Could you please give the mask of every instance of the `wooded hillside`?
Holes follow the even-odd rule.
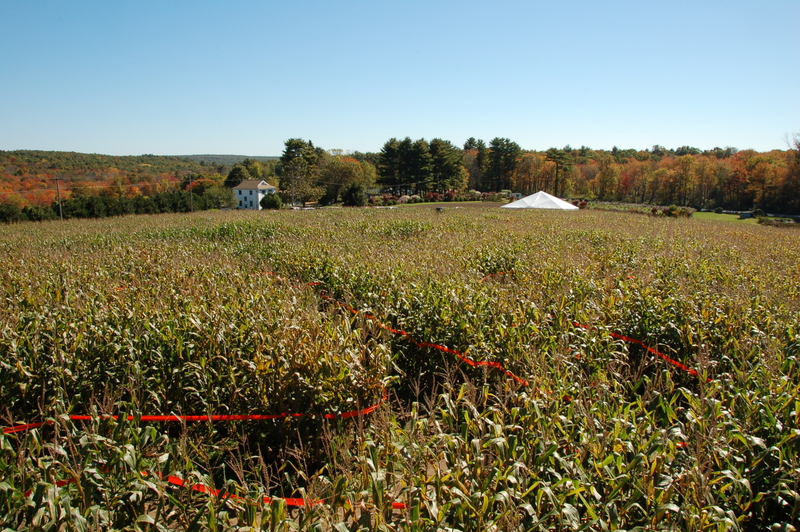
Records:
[[[393,192],[408,191],[419,194],[469,190],[488,192],[506,190],[528,194],[541,190],[563,197],[593,200],[688,206],[699,209],[760,210],[771,213],[800,214],[800,137],[795,136],[791,149],[760,152],[726,147],[703,151],[689,146],[670,149],[657,145],[645,150],[624,149],[552,148],[545,151],[525,150],[508,138],[495,138],[488,143],[471,137],[460,149],[444,139],[389,139],[379,153],[343,153],[315,147],[313,161],[304,161],[303,180],[295,179],[295,186],[308,188],[306,201],[315,201],[324,195],[338,200],[340,186],[348,185],[323,168],[345,160],[365,164],[377,171],[377,184]],[[26,207],[50,207],[57,198],[57,182],[63,198],[103,195],[116,198],[148,197],[180,189],[186,190],[191,175],[194,180],[207,177],[220,185],[243,156],[202,155],[190,156],[113,156],[67,152],[18,150],[0,152],[0,203],[22,209]],[[256,173],[286,189],[289,173],[281,171],[295,155],[285,153],[280,160],[270,157],[255,157],[244,160]],[[304,142],[313,147],[311,141],[290,138],[286,143]]]

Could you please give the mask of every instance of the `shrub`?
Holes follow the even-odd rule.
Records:
[[[659,215],[676,218],[681,217],[691,217],[696,210],[690,207],[679,207],[675,205],[671,205],[668,207],[661,207],[660,209],[656,206],[652,207],[651,212],[652,215]]]
[[[721,207],[716,207],[714,210],[715,213],[718,214],[722,214],[723,212],[723,208]]]
[[[29,221],[37,221],[52,220],[58,218],[56,211],[49,207],[29,206],[22,209],[22,213]]]
[[[776,227],[800,227],[800,224],[794,223],[794,220],[787,218],[773,218],[765,216],[760,216],[762,217],[758,217],[758,223],[762,225],[766,225]]]
[[[261,199],[260,206],[264,209],[279,209],[283,206],[283,202],[278,194],[268,194]]]
[[[27,220],[27,218],[19,209],[16,205],[8,203],[0,204],[0,222],[7,223],[13,223]]]
[[[364,187],[357,184],[350,184],[345,190],[342,195],[343,205],[348,206],[353,206],[358,207],[367,205],[367,200]]]
[[[428,192],[425,196],[425,200],[432,202],[437,202],[442,201],[442,197],[441,194],[434,192]]]
[[[486,192],[481,194],[481,201],[494,202],[498,202],[506,200],[508,196],[505,196],[499,193],[493,192]]]

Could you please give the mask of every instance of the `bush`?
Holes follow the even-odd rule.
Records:
[[[489,192],[491,193],[484,192],[481,196],[481,201],[494,202],[498,202],[503,201],[507,199],[507,197],[495,192]]]
[[[218,186],[211,186],[203,192],[202,197],[205,201],[206,208],[216,208],[220,209],[227,208],[233,208],[238,203],[232,190],[226,187]]]
[[[442,201],[442,198],[441,194],[434,192],[428,192],[425,196],[426,201],[433,202],[438,202]]]
[[[357,207],[365,206],[367,204],[367,200],[365,190],[363,186],[358,184],[350,184],[344,191],[342,195],[343,205]]]
[[[718,214],[722,214],[723,212],[723,208],[721,207],[716,207],[714,210],[715,213]]]
[[[794,220],[789,218],[772,218],[765,216],[759,216],[758,219],[758,223],[762,225],[766,225],[776,227],[800,227],[800,224],[794,222]]]
[[[29,206],[22,209],[22,213],[29,221],[37,221],[52,220],[58,218],[56,211],[49,207]],[[56,203],[56,208],[58,208]]]
[[[696,209],[689,207],[679,207],[675,205],[671,205],[668,207],[663,207],[653,206],[650,211],[650,214],[654,216],[660,216],[676,218],[683,217],[687,218],[692,216]]]
[[[5,223],[13,223],[27,220],[27,218],[19,209],[16,205],[8,203],[4,204],[0,204],[0,222]]]
[[[264,209],[279,209],[283,206],[283,202],[278,194],[268,194],[263,197],[259,205]]]
[[[679,207],[673,204],[668,207],[662,208],[662,213],[664,216],[677,218],[680,217],[691,217],[695,210],[695,209],[688,207]]]

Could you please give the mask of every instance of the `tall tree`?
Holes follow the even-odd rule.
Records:
[[[489,150],[483,140],[478,140],[476,146],[476,159],[475,159],[478,172],[478,183],[483,183],[488,169],[489,159]]]
[[[401,144],[401,161],[403,165],[401,174],[405,182],[414,185],[412,188],[418,192],[425,192],[433,182],[434,178],[433,158],[431,154],[429,145],[425,139],[420,139],[412,143],[410,149],[405,150],[407,138]]]
[[[324,188],[319,187],[317,183],[318,165],[320,158],[325,152],[319,148],[315,148],[312,142],[296,138],[292,138],[285,141],[285,149],[280,158],[281,165],[280,178],[280,185],[283,190],[288,190],[291,194],[293,204],[298,198],[304,203],[317,200],[325,192]]]
[[[224,182],[224,185],[229,188],[232,188],[238,185],[244,180],[250,179],[252,178],[247,169],[244,165],[240,164],[236,164],[231,170],[228,174]]]
[[[288,165],[302,157],[304,163],[310,168],[315,167],[320,159],[320,152],[318,148],[315,148],[312,142],[296,138],[292,138],[285,141],[285,147],[279,161],[284,165]]]
[[[607,152],[597,153],[596,159],[598,166],[598,171],[596,179],[595,193],[599,200],[608,200],[613,199],[616,190],[619,172],[619,167],[614,162],[613,156]]]
[[[490,141],[488,166],[486,174],[491,183],[492,188],[496,191],[510,189],[512,181],[512,177],[517,167],[519,158],[522,151],[519,145],[507,138],[501,138],[497,137]]]
[[[554,182],[554,186],[553,190],[555,195],[562,195],[565,188],[564,183],[564,174],[573,166],[573,159],[571,153],[571,148],[568,152],[566,149],[549,148],[546,153],[547,160],[553,162],[555,166]]]
[[[379,161],[377,168],[379,177],[378,182],[387,187],[392,187],[400,184],[400,142],[395,138],[391,138],[385,143],[380,152]]]
[[[261,180],[264,176],[264,171],[262,166],[259,161],[254,159],[246,158],[241,164],[246,167],[252,179],[256,179]]]
[[[469,187],[475,189],[480,189],[487,190],[492,187],[484,183],[484,179],[488,163],[488,150],[484,141],[471,138],[465,143],[462,155],[462,161],[469,175]]]
[[[800,133],[796,133],[792,139],[792,147],[794,148],[787,151],[787,171],[780,187],[781,196],[783,200],[782,212],[789,213],[800,213]]]
[[[433,173],[435,177],[435,182],[436,192],[443,192],[449,190],[463,190],[466,186],[466,171],[461,162],[462,158],[460,150],[447,141],[436,138],[431,140],[429,147],[433,165]]]
[[[408,136],[400,142],[393,138],[386,142],[382,148],[378,170],[380,178],[379,183],[391,189],[396,193],[400,193],[415,187],[418,192],[426,190],[433,177],[433,161],[428,143],[423,139],[412,141]]]
[[[514,190],[527,195],[542,190],[549,191],[550,183],[550,167],[546,163],[546,159],[541,155],[533,152],[529,152],[522,155],[515,174],[514,185]]]
[[[327,201],[334,203],[338,202],[341,193],[349,186],[353,184],[359,185],[363,188],[371,184],[368,179],[361,164],[357,161],[353,159],[345,157],[334,157],[323,164],[320,169],[319,179],[321,184],[327,188],[326,197]]]

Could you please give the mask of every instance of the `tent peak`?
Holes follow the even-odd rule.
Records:
[[[542,209],[565,210],[577,210],[578,207],[549,194],[543,191],[538,192],[511,203],[501,206],[501,208],[518,209]]]

